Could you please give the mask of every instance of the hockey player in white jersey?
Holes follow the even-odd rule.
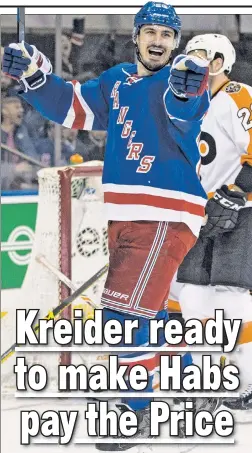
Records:
[[[239,419],[242,411],[247,414],[252,407],[252,327],[252,298],[249,291],[252,287],[252,88],[242,83],[230,80],[229,75],[236,58],[234,47],[226,36],[215,34],[206,34],[195,37],[188,42],[185,50],[188,55],[197,55],[208,60],[210,64],[210,79],[211,99],[209,111],[203,121],[199,144],[201,159],[200,175],[202,185],[208,194],[209,200],[206,206],[208,221],[202,229],[197,243],[185,258],[178,272],[178,281],[183,283],[179,296],[179,301],[184,319],[197,318],[203,320],[214,317],[215,309],[224,309],[226,319],[242,319],[242,327],[238,342],[240,347],[233,357],[240,371],[242,395],[237,399],[224,400],[224,404],[231,409],[235,409]],[[201,355],[194,353],[193,362],[201,366]],[[216,357],[218,363],[220,357]]]

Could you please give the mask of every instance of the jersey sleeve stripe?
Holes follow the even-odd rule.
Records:
[[[83,128],[81,129],[90,130],[91,130],[94,122],[94,114],[93,112],[85,100],[81,92],[81,85],[78,81],[77,84],[75,86],[75,92],[77,97],[85,116]]]
[[[67,113],[67,115],[62,125],[69,128],[75,129],[84,130],[82,129],[91,130],[93,125],[94,119],[94,115],[92,111],[84,99],[81,93],[81,86],[78,81],[74,80],[75,81],[70,82],[73,87],[73,96],[71,105]]]
[[[73,123],[75,119],[75,112],[73,107],[74,95],[73,95],[71,104],[68,111],[64,121],[62,124],[63,126],[68,128],[72,128]],[[71,85],[73,85],[73,83],[71,82],[67,82]]]
[[[86,118],[86,113],[81,104],[77,94],[76,92],[76,88],[78,83],[79,82],[73,81],[74,91],[73,96],[73,107],[75,114],[75,118],[72,127],[74,129],[84,129],[85,122]]]

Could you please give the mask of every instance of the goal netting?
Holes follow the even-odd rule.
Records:
[[[84,164],[68,167],[43,169],[38,172],[39,186],[39,196],[35,236],[31,258],[22,288],[15,301],[2,307],[2,311],[6,311],[7,315],[1,320],[2,353],[6,350],[15,342],[16,328],[16,308],[33,308],[40,309],[40,318],[44,317],[48,311],[57,306],[61,300],[65,299],[72,292],[53,273],[36,259],[43,254],[48,262],[70,278],[77,288],[91,277],[103,266],[108,262],[107,233],[107,225],[105,221],[101,180],[102,170],[102,162],[94,161]],[[49,387],[54,384],[58,364],[80,363],[87,360],[87,355],[64,353],[37,353],[34,347],[34,353],[19,353],[26,358],[28,364],[45,364],[49,374]],[[13,394],[15,390],[15,377],[13,373],[13,366],[16,360],[17,353],[2,364],[2,391],[4,395]],[[98,305],[106,276],[92,286],[86,293]],[[63,312],[63,318],[71,319],[73,308],[82,308],[88,317],[91,308],[79,299]],[[88,359],[94,361],[94,353]]]

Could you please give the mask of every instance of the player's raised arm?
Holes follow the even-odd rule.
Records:
[[[70,128],[83,129],[107,129],[108,106],[101,85],[99,78],[90,81],[82,86],[78,81],[66,82],[52,73],[52,66],[48,58],[35,47],[23,42],[18,44],[13,43],[4,49],[2,69],[6,75],[19,81],[22,91],[21,96],[44,116],[51,120]]]

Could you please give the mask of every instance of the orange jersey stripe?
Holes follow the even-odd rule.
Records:
[[[210,192],[209,191],[208,196],[209,199],[212,198],[215,192]],[[252,193],[249,193],[248,196],[248,201],[252,201]],[[232,184],[228,186],[230,190],[233,186],[233,184]]]
[[[180,313],[181,311],[180,305],[179,302],[171,299],[168,299],[168,312],[175,312]]]
[[[238,338],[237,344],[244,344],[252,342],[252,321],[248,321],[242,323],[240,331]],[[201,320],[202,324],[205,325],[205,324],[210,318],[206,318]]]
[[[252,100],[251,96],[249,92],[245,86],[241,86],[241,90],[235,93],[228,92],[229,96],[233,99],[237,106],[239,110],[243,108],[248,108],[249,111],[251,111]],[[247,154],[244,154],[241,158],[241,163],[248,162],[251,166],[252,164],[252,128],[251,128],[246,131],[249,133],[250,138],[247,150]],[[252,121],[251,115],[249,121]]]
[[[245,322],[242,324],[240,334],[238,340],[238,344],[244,344],[252,342],[252,321],[247,321],[249,322]]]

